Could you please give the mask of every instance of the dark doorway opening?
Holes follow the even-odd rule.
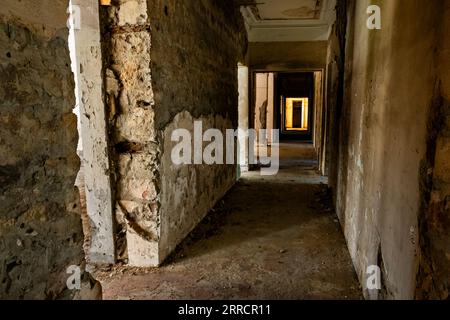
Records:
[[[272,129],[278,130],[280,143],[288,143],[303,144],[314,151],[314,157],[320,169],[322,165],[322,147],[324,143],[323,131],[324,127],[324,88],[323,69],[307,69],[305,70],[253,70],[250,79],[250,91],[249,128],[255,129],[258,136],[261,129],[267,129],[267,133]],[[273,145],[268,133],[266,141],[258,141],[257,148],[264,148]],[[252,165],[248,165],[251,171]]]
[[[314,72],[299,72],[297,73],[277,73],[275,76],[275,101],[276,125],[280,130],[280,141],[299,141],[312,142],[314,131],[315,98],[314,91]]]

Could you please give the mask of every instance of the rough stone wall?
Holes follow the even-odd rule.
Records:
[[[119,250],[119,258],[127,259],[129,264],[141,266],[159,265],[164,259],[206,214],[215,203],[234,182],[236,166],[205,166],[173,167],[170,157],[171,150],[170,139],[172,130],[183,125],[189,128],[188,121],[195,119],[204,121],[204,130],[213,127],[220,129],[237,127],[237,108],[238,104],[237,71],[238,60],[244,56],[246,39],[240,15],[233,3],[213,0],[189,1],[161,0],[118,0],[112,6],[104,8],[102,20],[107,90],[110,116],[110,137],[113,148],[116,179],[117,246]]]
[[[353,261],[362,284],[366,283],[366,268],[371,265],[379,265],[382,270],[382,291],[364,291],[366,298],[398,298],[409,299],[414,297],[420,252],[419,247],[418,222],[421,195],[419,187],[421,162],[426,156],[427,121],[435,89],[436,75],[434,54],[437,41],[437,24],[441,2],[436,0],[429,4],[418,0],[378,1],[349,1],[348,11],[349,23],[347,34],[345,81],[345,100],[341,125],[349,140],[340,140],[339,161],[332,162],[339,174],[335,191],[338,211]],[[382,30],[370,30],[366,29],[367,7],[371,4],[378,4],[382,10]]]
[[[421,258],[417,284],[416,299],[448,299],[450,288],[450,164],[450,78],[448,70],[450,70],[450,28],[450,0],[442,1],[442,16],[438,20],[442,22],[439,35],[437,63],[438,81],[435,88],[435,95],[428,123],[428,145],[427,156],[422,165],[422,213],[420,217],[420,231]]]
[[[101,7],[101,26],[107,102],[107,110],[109,121],[110,154],[113,177],[113,189],[116,206],[116,247],[118,260],[138,265],[140,259],[157,262],[157,246],[159,234],[158,221],[157,177],[156,172],[158,163],[157,159],[159,151],[156,134],[151,70],[150,65],[151,34],[146,0],[123,0],[114,2],[111,6]]]
[[[71,112],[75,102],[73,76],[71,72],[68,45],[68,30],[66,26],[68,0],[30,1],[3,0],[0,9],[0,232],[0,298],[27,299],[42,299],[67,298],[72,295],[66,291],[67,267],[71,265],[80,265],[83,260],[83,237],[79,207],[79,200],[74,185],[80,163],[76,151],[78,141],[76,116]]]

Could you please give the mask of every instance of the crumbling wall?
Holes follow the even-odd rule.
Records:
[[[117,249],[119,258],[137,266],[157,266],[193,228],[234,182],[237,167],[233,165],[193,166],[174,167],[170,157],[172,145],[170,141],[172,130],[183,126],[191,130],[194,119],[203,121],[203,130],[213,127],[221,130],[237,127],[238,90],[237,85],[237,63],[245,55],[246,32],[237,8],[233,3],[213,0],[189,1],[161,0],[119,0],[102,9],[103,49],[105,58],[106,84],[110,117],[110,135],[116,184]]]
[[[196,225],[235,182],[237,169],[237,165],[204,165],[174,166],[170,158],[173,144],[169,139],[174,128],[187,128],[193,137],[193,119],[203,122],[203,131],[213,127],[225,133],[225,129],[238,128],[238,62],[243,60],[246,49],[246,32],[239,9],[233,1],[207,0],[196,1],[158,0],[149,2],[149,11],[152,28],[152,73],[155,98],[156,123],[162,148],[162,157],[160,175],[160,216],[161,220],[160,261],[164,259],[175,247]]]
[[[441,1],[427,3],[417,0],[378,1],[349,1],[348,11],[349,25],[347,32],[344,108],[340,122],[348,138],[339,142],[338,161],[331,161],[335,171],[339,173],[335,190],[337,208],[355,267],[363,287],[366,288],[367,266],[378,265],[382,272],[382,290],[364,290],[366,298],[398,298],[409,299],[414,297],[419,258],[418,216],[420,211],[420,165],[426,154],[427,121],[433,98],[436,78],[434,49],[437,43],[437,24]],[[366,26],[368,5],[380,5],[382,18],[382,30],[369,30]]]
[[[109,121],[110,154],[113,177],[113,192],[116,204],[115,206],[116,228],[115,232],[117,257],[119,261],[127,262],[133,265],[156,265],[158,260],[159,219],[158,210],[157,173],[159,148],[157,142],[151,68],[151,36],[147,5],[145,0],[122,0],[113,2],[111,6],[101,7],[101,25],[107,110]]]
[[[448,70],[450,70],[450,28],[450,1],[446,0],[442,2],[441,17],[437,20],[442,22],[440,27],[437,51],[437,66],[438,81],[436,82],[435,93],[429,118],[428,128],[427,155],[423,161],[421,174],[422,178],[422,211],[420,217],[420,240],[421,252],[420,267],[417,282],[416,299],[448,299],[450,287],[450,163],[450,78]]]
[[[68,1],[3,0],[0,9],[0,221],[0,298],[29,299],[48,299],[73,297],[73,293],[66,291],[67,268],[72,265],[80,265],[83,260],[83,237],[79,207],[79,198],[74,186],[75,180],[80,164],[76,151],[78,141],[76,116],[72,112],[75,103],[73,75],[71,71],[68,47],[68,30],[66,26]]]
[[[225,130],[231,128],[235,125],[231,120],[220,115],[205,115],[194,119],[189,112],[185,111],[178,114],[170,124],[165,128],[163,137],[164,145],[164,151],[161,161],[161,193],[160,197],[161,205],[160,209],[161,221],[161,237],[159,245],[159,255],[162,262],[185,237],[205,216],[218,200],[222,198],[235,182],[237,170],[236,165],[176,165],[172,162],[171,155],[172,149],[176,143],[171,141],[171,135],[173,130],[182,128],[188,130],[194,140],[194,121],[202,121],[203,131],[212,128],[220,130],[225,138]]]

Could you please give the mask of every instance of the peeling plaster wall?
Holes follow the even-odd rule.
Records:
[[[171,158],[171,131],[179,126],[189,127],[188,121],[193,119],[204,120],[204,131],[213,126],[219,129],[237,128],[238,110],[237,64],[244,56],[246,49],[245,28],[236,6],[216,0],[186,1],[164,0],[118,0],[111,6],[102,9],[103,46],[111,141],[115,176],[116,218],[117,222],[116,239],[119,259],[137,266],[158,266],[175,247],[207,213],[235,181],[236,166],[206,166],[173,168]]]
[[[365,296],[372,299],[381,298],[409,299],[414,297],[420,252],[419,248],[418,217],[420,210],[421,195],[419,187],[421,162],[426,155],[427,122],[434,95],[436,76],[434,52],[437,42],[437,27],[441,1],[433,0],[432,4],[417,0],[377,1],[359,0],[349,2],[349,27],[347,31],[345,97],[340,124],[348,135],[348,140],[341,138],[338,158],[332,163],[340,173],[336,183],[337,208],[356,270],[364,288],[366,281],[366,268],[371,265],[381,266],[383,288],[380,292],[364,290]],[[382,30],[370,30],[366,29],[367,7],[371,4],[378,4],[382,10]]]
[[[161,237],[159,246],[160,258],[162,262],[195,226],[202,220],[212,207],[216,204],[234,184],[236,179],[236,165],[173,165],[171,158],[171,151],[176,142],[170,141],[173,130],[181,128],[186,129],[194,136],[194,121],[201,121],[204,129],[213,128],[221,130],[225,138],[225,130],[233,127],[232,120],[213,114],[196,119],[191,116],[189,112],[185,111],[176,116],[173,121],[164,129],[164,151],[161,162],[161,205],[160,209],[161,221]]]
[[[76,151],[78,141],[76,116],[72,112],[75,103],[73,75],[71,71],[68,47],[68,30],[66,26],[68,1],[3,0],[0,9],[0,221],[0,298],[21,299],[40,299],[71,298],[77,293],[66,290],[67,268],[71,265],[80,265],[83,260],[83,236],[81,224],[79,198],[74,186],[75,180],[80,164]]]
[[[149,2],[149,12],[152,29],[152,66],[153,88],[155,96],[155,112],[156,126],[160,133],[160,144],[162,148],[160,175],[160,228],[159,261],[162,262],[175,247],[196,225],[235,182],[237,169],[235,165],[174,166],[170,158],[173,144],[169,139],[174,128],[187,128],[191,133],[194,119],[203,121],[203,131],[213,127],[221,130],[237,128],[238,122],[238,62],[243,60],[246,49],[246,35],[242,18],[237,8],[231,1],[207,0],[195,1],[157,0]]]

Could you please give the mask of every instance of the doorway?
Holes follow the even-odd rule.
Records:
[[[280,130],[280,141],[295,141],[312,142],[314,130],[314,103],[315,99],[314,92],[314,72],[300,72],[298,73],[277,73],[275,82],[276,92],[276,114],[277,126]]]
[[[321,150],[323,143],[323,137],[322,133],[324,116],[324,100],[323,69],[315,70],[253,70],[251,78],[251,112],[249,112],[249,123],[257,132],[261,129],[279,129],[281,157],[284,147],[290,150],[288,153],[292,156],[299,150],[299,160],[303,155],[308,154],[304,159],[309,165],[313,164],[316,169],[320,168],[323,160],[321,156]],[[258,148],[263,148],[271,145],[269,134],[267,140],[259,142]]]

